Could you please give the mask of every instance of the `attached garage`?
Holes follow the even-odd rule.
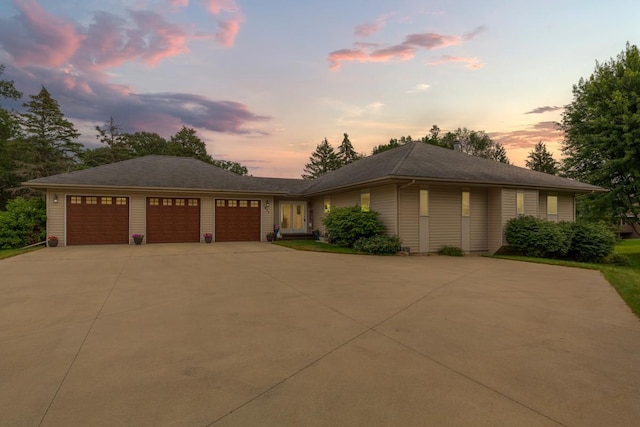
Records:
[[[66,199],[66,221],[67,245],[109,244],[127,244],[129,240],[129,197],[101,196],[89,196],[69,195]]]
[[[198,198],[179,198],[157,197],[147,197],[146,205],[146,225],[147,229],[146,238],[147,243],[175,243],[196,242],[200,242],[200,210],[201,200]]]
[[[243,241],[260,241],[260,224],[261,220],[260,211],[260,200],[253,200],[216,199],[215,210],[215,240],[218,242]]]

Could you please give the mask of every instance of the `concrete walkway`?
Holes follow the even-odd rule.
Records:
[[[640,323],[598,272],[474,257],[377,257],[298,252],[265,243],[201,244],[49,248],[0,261],[0,426],[404,426],[546,426],[637,426],[640,419]]]

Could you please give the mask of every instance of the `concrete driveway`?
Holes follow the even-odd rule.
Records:
[[[377,257],[298,252],[265,243],[247,244],[201,244],[49,248],[0,262],[0,426],[209,426],[490,426],[601,425],[637,426],[640,419],[640,323],[598,272],[474,257]]]

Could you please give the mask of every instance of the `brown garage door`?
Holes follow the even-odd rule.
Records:
[[[219,242],[240,241],[260,241],[260,200],[228,200],[216,199],[215,220],[215,240]]]
[[[129,240],[129,197],[100,196],[67,196],[66,202],[67,206],[67,245],[95,244],[127,244]]]
[[[200,242],[200,199],[194,198],[160,198],[148,197],[147,202],[146,218],[147,220],[147,234],[146,239],[147,243],[167,243]]]

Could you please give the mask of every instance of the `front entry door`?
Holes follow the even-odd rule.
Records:
[[[280,233],[307,233],[306,216],[306,202],[284,202],[280,201]]]

